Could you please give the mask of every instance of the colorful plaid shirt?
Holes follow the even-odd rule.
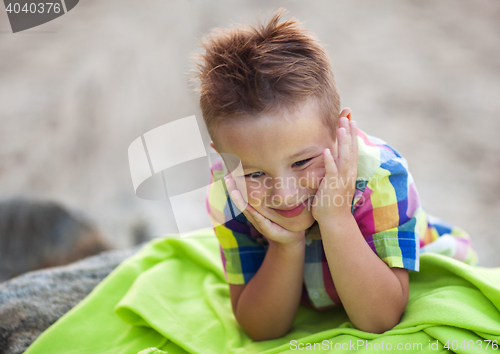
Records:
[[[365,240],[374,252],[390,267],[404,268],[413,271],[419,271],[419,255],[424,252],[434,252],[449,256],[472,265],[477,265],[478,261],[477,254],[466,232],[426,213],[421,205],[419,196],[412,176],[409,172],[406,160],[392,147],[382,140],[366,134],[358,128],[359,156],[356,187],[351,209],[353,215]],[[207,193],[207,210],[214,224],[214,231],[220,243],[221,256],[226,280],[232,284],[247,284],[256,273],[264,260],[268,246],[267,241],[246,218],[242,212],[231,218],[231,208],[236,208],[227,194],[215,193],[211,186]],[[306,243],[303,286],[301,304],[318,309],[327,309],[341,304],[328,266],[318,225],[316,221],[305,233]],[[211,165],[212,182],[220,180],[228,171],[220,161]]]

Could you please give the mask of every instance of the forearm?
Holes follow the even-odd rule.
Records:
[[[357,328],[368,332],[381,333],[393,327],[399,322],[406,305],[405,295],[401,284],[398,278],[391,270],[371,249],[364,239],[354,218],[349,211],[349,214],[337,219],[319,223],[323,241],[325,253],[333,280],[342,303],[350,319]]]
[[[300,302],[303,279],[303,272],[305,253],[305,239],[294,245],[283,246],[271,241],[264,260],[258,271],[245,287],[238,300],[236,307],[235,315],[240,325],[253,340],[264,340],[277,338],[286,334],[291,328]]]

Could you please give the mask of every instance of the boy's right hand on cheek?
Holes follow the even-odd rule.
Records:
[[[233,202],[239,210],[243,212],[248,221],[264,236],[270,241],[273,241],[281,245],[294,245],[304,241],[305,235],[305,230],[294,232],[284,228],[276,223],[265,217],[248,203],[244,199],[240,191],[236,187],[236,183],[230,174],[224,177],[227,188]]]

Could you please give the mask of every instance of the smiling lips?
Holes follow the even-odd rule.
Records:
[[[271,209],[278,213],[280,215],[287,218],[292,218],[297,216],[301,214],[304,210],[309,199],[307,199],[302,203],[298,206],[292,209],[288,210],[284,210],[272,208]]]

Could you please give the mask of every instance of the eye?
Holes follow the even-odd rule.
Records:
[[[255,173],[251,173],[244,176],[246,177],[253,178],[257,178],[261,176],[262,175],[255,176],[255,175],[260,173],[261,174],[263,173],[261,172],[253,172]]]
[[[297,162],[292,165],[293,166],[301,166],[308,162],[309,161],[313,159],[311,158],[303,160]]]

